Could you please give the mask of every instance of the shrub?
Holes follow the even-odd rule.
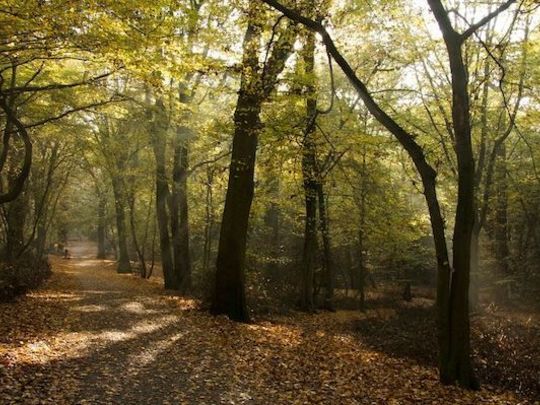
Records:
[[[30,290],[38,287],[45,280],[50,276],[51,272],[50,264],[46,258],[37,258],[30,256],[25,256],[15,261],[9,262],[0,262],[0,302],[4,302],[12,300],[19,295],[24,294]]]

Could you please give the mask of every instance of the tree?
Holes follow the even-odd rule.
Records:
[[[458,165],[458,191],[453,243],[453,262],[451,271],[443,221],[436,190],[436,172],[426,159],[424,151],[412,135],[404,129],[385,112],[373,98],[366,86],[358,77],[347,61],[336,47],[331,37],[321,22],[312,20],[274,0],[262,0],[293,20],[302,24],[321,35],[328,51],[351,82],[371,113],[384,126],[398,139],[413,161],[422,179],[426,200],[430,214],[436,250],[438,266],[438,277],[437,298],[439,326],[439,365],[441,381],[446,384],[457,382],[464,387],[473,388],[477,386],[470,361],[469,320],[468,294],[470,271],[470,254],[472,231],[474,220],[474,164],[471,137],[468,83],[466,67],[462,54],[462,47],[466,40],[479,28],[512,5],[513,0],[508,1],[461,33],[456,32],[442,3],[438,0],[428,0],[428,4],[433,12],[442,34],[447,50],[450,67],[453,99],[452,106],[452,118],[455,136],[455,149]]]
[[[263,104],[269,97],[292,49],[295,31],[292,27],[281,28],[276,42],[267,45],[268,49],[273,45],[272,49],[268,54],[262,70],[259,65],[259,50],[263,28],[263,16],[261,6],[252,1],[247,12],[248,23],[243,44],[244,51],[239,93],[234,118],[234,132],[232,153],[226,199],[222,219],[216,269],[216,277],[212,308],[213,314],[225,314],[236,321],[249,321],[249,315],[247,311],[245,293],[245,257],[247,238],[248,221],[254,190],[253,182],[258,136],[261,129],[260,113]]]

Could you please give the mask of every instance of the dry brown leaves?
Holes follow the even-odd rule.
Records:
[[[104,403],[197,403],[202,403],[393,404],[419,403],[432,404],[503,404],[534,403],[534,398],[520,397],[501,388],[488,387],[478,392],[466,392],[454,387],[443,387],[438,383],[436,370],[432,365],[384,350],[360,331],[368,315],[345,311],[312,315],[294,314],[259,321],[249,325],[232,323],[224,317],[212,317],[198,309],[195,301],[165,295],[160,286],[129,276],[115,274],[113,263],[88,260],[57,261],[53,262],[54,274],[45,287],[12,304],[0,304],[0,403]],[[376,338],[395,333],[397,329],[390,328]]]

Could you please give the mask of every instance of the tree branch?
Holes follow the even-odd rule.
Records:
[[[472,24],[468,29],[461,34],[462,41],[464,41],[474,34],[477,30],[504,11],[509,8],[512,4],[516,2],[516,0],[508,0],[502,4],[496,9],[481,19],[477,22]]]
[[[117,72],[116,70],[93,77],[87,80],[84,80],[77,82],[65,84],[52,84],[44,86],[30,86],[14,87],[10,89],[3,91],[4,94],[9,95],[14,95],[27,92],[37,92],[70,88],[77,87],[83,85],[88,85],[105,78]]]
[[[23,141],[25,153],[23,164],[20,173],[15,179],[14,184],[8,192],[0,195],[0,205],[15,200],[21,193],[25,183],[30,173],[32,161],[32,144],[25,126],[19,121],[9,106],[4,97],[0,97],[0,106],[4,111],[9,119],[16,127]]]
[[[408,153],[417,168],[422,175],[434,178],[436,174],[435,170],[429,165],[425,158],[423,150],[415,140],[413,136],[404,129],[385,112],[373,98],[366,86],[358,77],[354,70],[339,51],[326,29],[320,22],[312,20],[302,15],[296,11],[285,6],[274,0],[261,0],[265,3],[271,6],[293,20],[320,34],[326,47],[328,52],[340,67],[355,89],[363,101],[367,108],[377,121],[393,134]]]

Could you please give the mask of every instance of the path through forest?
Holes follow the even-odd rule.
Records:
[[[229,403],[364,403],[368,404],[415,403],[441,404],[454,403],[520,403],[519,399],[509,393],[484,390],[473,393],[439,385],[435,368],[376,351],[354,334],[350,324],[364,316],[355,312],[324,313],[315,315],[294,314],[248,325],[233,323],[223,317],[213,317],[197,309],[196,302],[165,294],[161,285],[132,276],[116,274],[114,261],[94,260],[94,247],[87,243],[77,243],[70,247],[72,259],[52,258],[53,275],[43,288],[14,303],[0,305],[0,403],[174,404],[178,403],[206,404]]]

